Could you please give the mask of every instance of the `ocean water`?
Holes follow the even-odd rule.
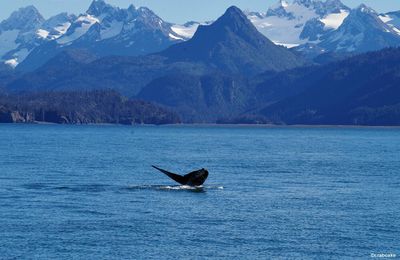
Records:
[[[150,127],[101,126],[18,125],[0,125],[0,259],[207,259],[369,259],[373,253],[390,253],[400,255],[400,129],[368,128],[277,128],[174,126]],[[151,168],[153,164],[180,174],[204,167],[210,171],[210,176],[202,189],[191,189],[179,186],[162,174]]]

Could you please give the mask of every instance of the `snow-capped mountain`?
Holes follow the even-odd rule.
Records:
[[[29,6],[13,12],[9,18],[0,23],[0,62],[14,68],[23,61],[33,50],[47,42],[57,39],[64,34],[76,18],[74,15],[69,15],[65,13],[60,14],[45,20],[39,12],[34,6]]]
[[[322,35],[330,31],[338,28],[349,13],[350,9],[341,3],[340,0],[328,0],[324,2],[319,0],[295,0],[291,3],[284,0],[280,0],[277,4],[269,8],[266,13],[258,13],[252,12],[248,13],[248,17],[265,36],[277,44],[283,45],[289,47],[293,47],[310,42],[318,41]]]
[[[116,37],[118,36],[118,40],[129,40],[128,44],[133,45],[132,40],[135,40],[135,34],[142,32],[145,30],[151,33],[160,33],[168,40],[179,40],[181,39],[178,34],[174,33],[171,29],[171,24],[165,22],[159,17],[153,13],[150,9],[143,7],[137,9],[132,5],[127,9],[122,9],[110,5],[101,0],[94,0],[86,13],[79,16],[74,22],[66,33],[56,41],[61,45],[69,45],[80,38],[85,35],[85,41],[101,41]],[[88,33],[92,36],[87,38],[87,33]]]
[[[18,30],[21,32],[28,32],[39,27],[44,21],[44,19],[38,11],[34,6],[28,6],[24,8],[20,8],[18,11],[13,12],[9,18],[1,22],[0,26],[2,31],[13,30]]]
[[[361,5],[357,8],[352,10],[341,26],[336,30],[329,33],[324,36],[318,46],[332,52],[358,52],[358,53],[377,50],[388,47],[400,46],[400,38],[399,31],[395,28],[394,24],[386,24],[382,18],[372,9],[365,5]]]
[[[47,61],[62,51],[69,49],[83,49],[88,50],[99,57],[112,55],[133,56],[143,55],[163,50],[175,43],[183,41],[187,38],[179,34],[172,29],[172,24],[164,21],[148,8],[143,7],[137,8],[132,5],[126,9],[122,9],[108,4],[102,0],[94,0],[90,6],[86,13],[80,15],[74,20],[63,34],[52,41],[35,49],[19,67],[24,70],[31,70],[39,67]]]
[[[361,52],[377,50],[387,47],[400,46],[400,12],[393,12],[380,15],[370,8],[364,5],[351,9],[343,4],[340,0],[295,0],[291,2],[280,0],[277,4],[269,8],[266,13],[248,13],[249,18],[263,34],[277,44],[283,45],[290,48],[295,46],[297,51],[303,52],[307,57],[314,57],[324,53],[338,52],[344,53]]]
[[[331,52],[339,50],[345,52],[353,52],[358,43],[351,43],[351,37],[356,37],[349,31],[348,35],[347,47],[335,40],[329,38],[334,36],[339,37],[336,31],[347,30],[342,28],[342,24],[347,20],[345,27],[350,27],[346,24],[356,23],[359,19],[359,15],[354,15],[360,7],[352,10],[339,0],[279,0],[276,4],[270,7],[265,13],[259,12],[247,12],[247,16],[260,32],[276,44],[285,46],[289,48],[296,47],[295,49],[299,51],[312,52],[313,56],[327,52]],[[393,30],[400,35],[400,11],[382,14],[377,17],[384,23],[376,22],[372,27],[377,29],[377,35],[372,34],[365,39],[365,45],[371,44],[370,48],[362,48],[358,51],[362,53],[366,49],[375,50],[380,49],[380,46],[398,46],[397,41],[388,40],[390,42],[377,45],[373,42],[382,40],[378,32],[383,31],[393,33]],[[179,25],[175,25],[171,28],[179,34],[185,35],[184,38],[191,38],[200,24],[193,22],[183,26]],[[365,6],[369,10],[374,11],[368,15],[375,16],[372,20],[376,20],[376,16],[376,12]],[[364,26],[364,30],[368,31],[370,23],[366,21],[369,25]],[[382,38],[393,38],[391,36]],[[333,43],[328,44],[329,40]],[[358,40],[357,36],[354,40]]]
[[[28,7],[22,8],[12,13],[9,18],[0,23],[0,61],[12,67],[17,66],[19,61],[24,59],[28,55],[31,50],[40,44],[37,38],[36,31],[44,21],[44,19],[34,6],[29,6]]]

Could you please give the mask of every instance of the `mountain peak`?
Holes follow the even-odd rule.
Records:
[[[231,6],[226,10],[225,15],[228,14],[244,15],[243,14],[243,13],[240,8],[239,8],[236,6],[233,5]]]
[[[326,0],[325,3],[328,4],[344,4],[339,0]]]
[[[27,5],[29,6],[22,7],[12,13],[30,14],[40,14],[36,7],[32,5]]]
[[[316,2],[320,2],[316,0],[294,0],[294,2],[292,3],[299,5],[304,6],[308,8],[312,7],[314,6]]]
[[[227,20],[231,21],[236,20],[248,20],[245,14],[239,8],[235,6],[230,6],[226,11],[218,20]]]
[[[377,13],[372,9],[363,4],[356,9],[352,9],[347,17],[338,29],[329,33],[318,45],[323,48],[331,51],[344,52],[355,52],[357,53],[371,51],[375,51],[383,48],[399,46],[400,42],[400,38],[396,31],[390,26],[382,21]]]
[[[340,1],[342,0],[326,0],[324,4],[325,8],[326,10],[327,8],[327,12],[332,13],[338,13],[342,11],[343,10],[350,11],[350,8],[345,5]]]
[[[289,6],[289,3],[285,0],[278,0],[278,2],[274,3],[276,4],[271,5],[269,9],[272,9],[285,8]]]
[[[214,22],[212,26],[217,27],[219,26],[228,27],[236,31],[246,28],[255,29],[253,25],[242,11],[242,10],[235,6],[230,6],[226,11],[221,17]]]
[[[51,17],[43,23],[41,27],[47,29],[54,29],[54,28],[62,25],[67,22],[71,22],[76,19],[76,16],[72,14],[68,14],[67,12],[62,12],[64,13],[60,13]]]
[[[110,10],[115,10],[116,8],[109,4],[108,4],[103,0],[93,0],[88,10],[87,11],[88,14],[95,16],[99,16],[104,13],[106,13]]]
[[[356,11],[358,11],[364,13],[376,13],[373,9],[364,4],[359,5],[356,9]]]
[[[287,1],[283,0],[279,0],[276,4],[271,6],[267,11],[266,15],[268,16],[287,17],[291,19],[294,19],[294,15],[286,10],[290,5]]]
[[[282,47],[277,46],[260,33],[239,8],[232,6],[218,19],[210,25],[203,26],[199,26],[193,38],[185,42],[174,45],[159,54],[173,61],[191,61],[202,62],[209,67],[215,67],[225,72],[234,73],[242,72],[250,74],[259,73],[266,70],[275,70],[277,71],[295,67],[304,64],[302,60],[294,54]]]
[[[36,28],[42,24],[45,20],[41,14],[39,12],[33,5],[30,5],[19,9],[11,14],[11,16],[0,24],[0,27],[5,30],[11,30],[16,29],[26,31],[32,30],[32,29]]]
[[[132,4],[131,3],[127,9],[128,12],[136,12],[136,7]]]

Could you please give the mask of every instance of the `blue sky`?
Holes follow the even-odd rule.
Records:
[[[236,5],[244,10],[261,11],[266,11],[270,5],[276,3],[278,0],[187,0],[105,0],[110,3],[125,8],[131,4],[138,6],[146,6],[154,11],[166,21],[181,23],[192,20],[201,21],[213,20],[222,14],[226,8],[232,5]],[[52,15],[65,11],[77,14],[84,12],[88,7],[92,0],[1,0],[0,11],[0,20],[7,18],[14,10],[27,5],[35,5],[46,18]],[[385,12],[389,11],[400,10],[400,0],[342,0],[342,2],[351,7],[355,7],[362,3],[364,3],[380,12]]]

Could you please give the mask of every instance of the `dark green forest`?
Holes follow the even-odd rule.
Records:
[[[126,125],[141,124],[162,124],[179,123],[180,119],[178,115],[162,107],[143,101],[129,99],[112,90],[96,90],[93,91],[53,92],[46,92],[14,95],[6,94],[0,94],[0,123],[38,123],[43,122],[61,124],[122,124]]]

